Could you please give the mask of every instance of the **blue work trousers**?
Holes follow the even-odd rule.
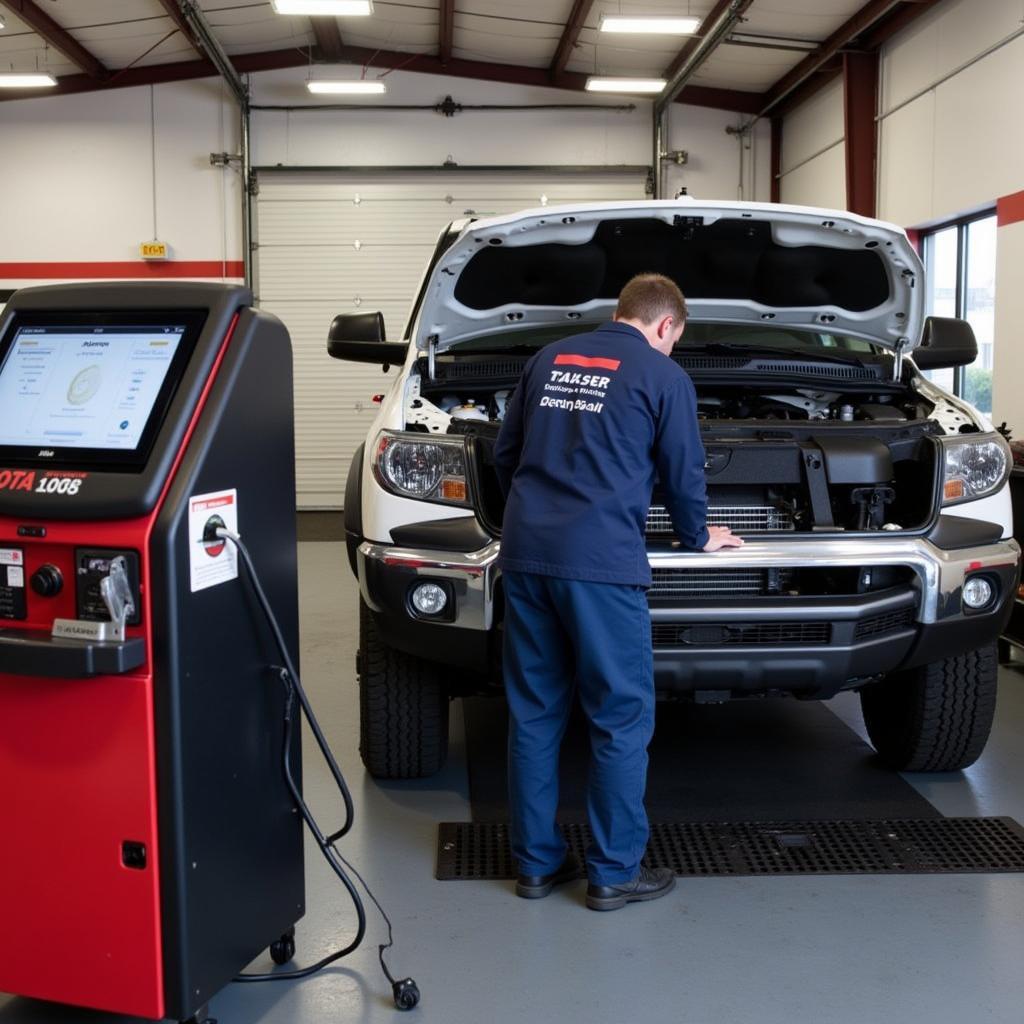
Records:
[[[644,587],[565,579],[529,573],[506,572],[503,577],[506,600],[504,652],[504,676],[510,714],[508,750],[512,848],[522,874],[543,875],[557,870],[567,851],[557,824],[559,754],[577,689],[588,724],[591,752],[588,782],[588,813],[593,842],[587,853],[588,881],[598,885],[614,885],[635,878],[650,835],[644,801],[649,744],[655,727],[650,616]]]

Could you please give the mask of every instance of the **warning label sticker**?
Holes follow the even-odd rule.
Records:
[[[26,619],[26,601],[24,558],[23,550],[15,548],[0,548],[0,620]]]
[[[191,592],[197,592],[236,579],[238,575],[237,552],[232,544],[216,535],[217,528],[225,528],[233,533],[238,533],[238,508],[237,491],[234,489],[190,497],[188,518]]]

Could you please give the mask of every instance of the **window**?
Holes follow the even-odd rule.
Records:
[[[978,340],[979,352],[977,360],[969,367],[931,371],[925,375],[941,386],[966,399],[986,415],[991,416],[992,371],[993,366],[996,239],[996,216],[988,214],[937,229],[924,236],[924,259],[927,276],[927,314],[932,315],[964,318],[971,324]]]
[[[965,285],[961,315],[971,323],[978,341],[979,354],[975,363],[961,371],[964,397],[987,416],[991,416],[994,336],[996,247],[997,225],[994,215],[966,225]]]

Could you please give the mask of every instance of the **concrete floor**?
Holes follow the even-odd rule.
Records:
[[[357,630],[357,593],[340,543],[307,543],[300,546],[304,679],[351,783],[358,819],[344,852],[362,871],[393,917],[398,943],[390,958],[395,975],[416,977],[424,1000],[411,1019],[459,1024],[564,1021],[617,1024],[645,1021],[679,1024],[876,1024],[950,1024],[985,1020],[1005,1024],[1024,1020],[1024,876],[731,878],[686,880],[665,900],[601,916],[584,909],[582,882],[535,903],[514,898],[510,883],[433,881],[436,823],[470,818],[460,708],[453,706],[452,752],[444,773],[423,782],[379,785],[365,777],[357,752],[358,716],[353,663]],[[228,987],[212,1004],[211,1013],[223,1024],[313,1024],[341,1021],[382,1022],[399,1020],[376,962],[376,945],[385,934],[380,920],[371,914],[368,942],[341,966],[301,983]],[[1024,701],[1022,668],[1003,668],[995,733],[981,761],[966,773],[908,778],[948,815],[1010,815],[1024,822]],[[309,913],[298,929],[298,963],[307,963],[346,943],[353,923],[349,903],[317,852],[307,849]],[[0,996],[0,1024],[129,1024],[128,1018]],[[307,792],[324,815],[335,805],[322,764],[313,760],[307,743]],[[844,697],[831,705],[836,713],[861,732],[857,698]]]

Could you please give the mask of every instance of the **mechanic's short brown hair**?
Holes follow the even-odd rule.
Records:
[[[688,313],[685,297],[676,283],[666,276],[654,273],[644,273],[633,277],[621,291],[615,314],[616,319],[640,321],[645,324],[651,324],[665,316],[672,316],[677,323],[685,322]]]

